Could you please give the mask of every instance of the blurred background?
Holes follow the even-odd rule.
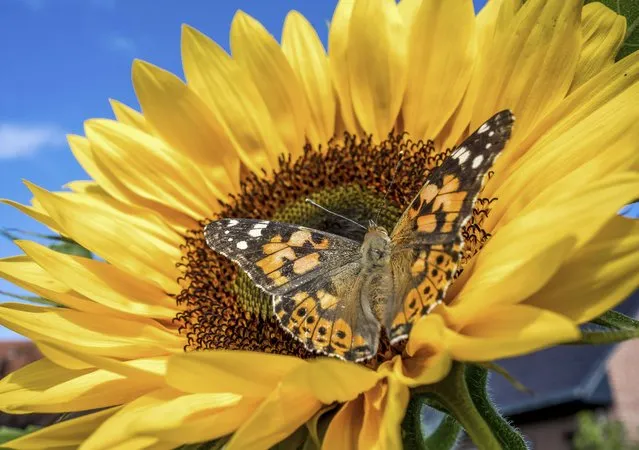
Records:
[[[133,58],[143,59],[181,76],[180,45],[181,24],[186,23],[198,29],[227,49],[230,23],[236,10],[241,9],[256,18],[279,40],[284,19],[289,10],[297,9],[313,24],[325,45],[335,1],[276,0],[265,2],[242,0],[219,2],[192,0],[185,2],[145,0],[0,0],[0,172],[0,197],[28,204],[31,196],[22,182],[23,178],[49,190],[59,190],[67,181],[89,179],[68,150],[65,134],[83,134],[83,120],[96,117],[113,118],[108,99],[112,98],[139,109],[131,83],[130,70]],[[502,362],[511,375],[532,390],[533,394],[520,392],[501,376],[492,375],[491,393],[501,408],[527,435],[536,449],[606,449],[639,448],[621,441],[639,438],[639,389],[635,388],[638,375],[639,342],[631,341],[618,346],[561,347]],[[64,247],[66,251],[82,251],[44,238],[49,231],[9,206],[0,205],[0,258],[20,254],[12,238],[27,238]],[[4,375],[39,357],[38,349],[18,335],[0,326],[0,375]],[[0,413],[0,426],[23,428],[31,424],[46,424],[55,420],[55,416],[8,416]],[[23,301],[31,295],[0,278],[0,298],[4,301]],[[639,292],[618,307],[627,315],[636,316],[639,309]],[[639,218],[639,203],[622,212]],[[486,0],[475,0],[476,11],[480,10]]]

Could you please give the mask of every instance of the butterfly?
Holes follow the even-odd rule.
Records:
[[[291,224],[244,218],[224,218],[207,224],[204,233],[207,244],[216,252],[231,259],[263,290],[272,296],[273,311],[280,325],[311,351],[351,361],[360,362],[375,357],[383,326],[392,345],[406,339],[414,323],[442,302],[460,261],[462,245],[461,229],[472,214],[473,206],[487,173],[510,137],[515,117],[508,109],[496,114],[482,125],[449,155],[440,165],[429,173],[423,186],[403,213],[390,234],[371,220],[362,242],[322,231]]]

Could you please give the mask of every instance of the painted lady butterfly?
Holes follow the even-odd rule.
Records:
[[[386,329],[392,344],[405,339],[416,320],[427,314],[442,301],[458,265],[462,246],[461,229],[472,213],[473,206],[486,174],[510,137],[514,116],[507,109],[495,115],[472,134],[438,167],[429,173],[424,185],[399,220],[390,234],[371,220],[362,243],[341,236],[290,224],[250,219],[220,219],[205,226],[205,239],[212,249],[236,262],[262,290],[273,296],[273,308],[279,323],[310,350],[352,361],[364,361],[376,355],[382,326]]]

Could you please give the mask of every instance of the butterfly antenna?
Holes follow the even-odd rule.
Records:
[[[305,201],[310,204],[330,214],[350,222],[357,226],[362,228],[367,231],[367,228],[359,223],[349,218],[332,211],[320,205],[312,200],[306,197]]]
[[[394,170],[391,180],[382,200],[382,204],[379,209],[375,217],[374,223],[378,223],[381,213],[385,210],[387,205],[386,201],[389,194],[394,186],[396,179],[397,175],[403,164],[404,151],[399,151],[399,159]]]

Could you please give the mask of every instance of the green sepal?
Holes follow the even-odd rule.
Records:
[[[476,365],[467,364],[465,368],[465,378],[469,393],[476,408],[490,428],[500,443],[503,449],[514,450],[527,450],[528,447],[524,438],[497,410],[491,399],[487,389],[488,375],[488,371],[483,367]]]
[[[425,394],[416,394],[411,397],[402,426],[403,450],[449,450],[454,448],[461,434],[462,428],[458,421],[446,413],[444,408],[434,399]],[[425,434],[423,429],[422,414],[423,410],[428,407],[445,413],[442,420],[435,430],[429,435]]]
[[[535,393],[519,381],[513,376],[503,367],[493,362],[484,362],[475,364],[486,369],[494,372],[498,374],[508,381],[514,388],[521,392],[532,395]]]

